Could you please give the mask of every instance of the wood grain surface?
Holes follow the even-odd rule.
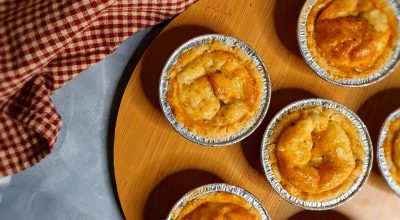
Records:
[[[362,189],[352,200],[340,207],[333,210],[320,212],[309,212],[288,204],[273,191],[262,172],[260,158],[260,147],[262,135],[269,121],[281,108],[294,101],[301,99],[315,97],[330,99],[343,104],[359,114],[367,126],[375,144],[380,127],[387,115],[400,106],[400,69],[398,68],[386,79],[370,86],[362,88],[346,88],[333,85],[317,77],[303,60],[298,49],[296,37],[297,18],[304,0],[200,0],[172,21],[160,34],[149,47],[136,67],[126,88],[121,102],[115,129],[114,150],[114,165],[117,188],[122,208],[127,219],[147,219],[151,220],[164,219],[175,202],[188,191],[203,184],[218,182],[224,182],[242,187],[251,192],[261,200],[273,219],[398,219],[400,215],[400,199],[390,190],[378,170],[375,158],[372,172],[367,182]],[[160,72],[165,62],[174,49],[187,40],[198,35],[208,33],[221,33],[233,36],[247,42],[260,54],[269,71],[273,90],[270,107],[266,117],[261,125],[252,135],[241,142],[227,147],[209,148],[194,144],[181,137],[168,123],[161,111],[158,98],[158,91]]]

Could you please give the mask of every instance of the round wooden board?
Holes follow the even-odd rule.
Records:
[[[191,189],[207,183],[224,182],[242,187],[256,195],[263,203],[273,219],[397,219],[400,213],[400,200],[387,186],[379,172],[374,157],[374,166],[368,181],[361,191],[350,201],[337,209],[321,212],[308,212],[295,207],[282,200],[272,189],[263,174],[260,162],[260,146],[262,135],[268,122],[283,106],[300,99],[314,97],[330,99],[343,104],[359,114],[366,124],[375,144],[381,124],[388,114],[400,105],[400,72],[398,67],[386,80],[364,88],[346,88],[333,85],[317,77],[302,59],[297,45],[296,34],[297,19],[303,0],[232,0],[228,1],[208,0],[200,0],[183,13],[174,19],[149,47],[135,69],[125,91],[120,107],[116,124],[114,146],[114,165],[117,188],[122,208],[127,219],[164,219],[172,205],[185,193]],[[227,147],[209,148],[194,144],[181,137],[168,123],[161,112],[158,99],[158,89],[160,73],[165,62],[174,49],[187,40],[195,36],[208,33],[221,33],[234,36],[248,43],[259,53],[266,64],[270,74],[273,90],[270,108],[262,124],[250,137],[239,143]]]

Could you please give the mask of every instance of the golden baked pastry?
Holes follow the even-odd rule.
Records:
[[[384,142],[384,152],[387,164],[393,178],[399,185],[400,183],[400,118],[397,118],[397,119],[389,123],[388,128],[387,136]]]
[[[286,115],[279,121],[274,130],[271,139],[271,145],[269,148],[269,158],[273,173],[284,189],[294,196],[306,200],[319,201],[331,199],[347,191],[355,181],[362,171],[362,166],[364,158],[364,151],[358,131],[350,120],[340,112],[336,110],[319,107],[307,107],[303,109],[296,110]]]
[[[386,0],[319,0],[314,6],[309,15],[307,22],[307,32],[308,48],[314,59],[332,78],[337,79],[365,78],[376,72],[387,63],[393,53],[398,40],[398,26],[397,19],[393,10]]]
[[[249,56],[236,47],[231,46],[221,42],[211,42],[199,45],[183,53],[179,58],[176,63],[168,74],[169,86],[167,94],[167,98],[176,119],[192,132],[210,138],[221,138],[226,137],[238,132],[248,124],[259,108],[261,99],[261,92],[263,87],[261,74],[257,70]]]
[[[189,203],[181,210],[176,220],[240,220],[259,220],[261,219],[259,214],[248,202],[241,198],[235,195],[229,193],[221,192],[217,192],[204,195]]]

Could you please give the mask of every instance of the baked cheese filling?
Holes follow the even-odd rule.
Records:
[[[167,96],[168,101],[177,120],[194,133],[211,138],[223,138],[235,134],[245,127],[252,119],[259,107],[261,98],[262,84],[261,74],[257,70],[249,56],[237,48],[221,42],[212,42],[199,45],[183,53],[179,58],[174,66],[168,74],[169,86]]]
[[[309,18],[308,33],[310,51],[313,55],[317,63],[329,73],[334,78],[361,78],[369,76],[377,71],[385,65],[392,55],[397,42],[397,20],[393,11],[385,0],[319,0],[311,11]]]
[[[387,164],[391,174],[394,180],[399,184],[400,184],[400,118],[397,119],[389,123],[388,131],[387,136],[384,142],[384,152]]]
[[[271,163],[274,174],[288,192],[294,196],[304,199],[317,201],[329,199],[339,195],[347,191],[361,173],[362,169],[362,163],[364,156],[364,152],[360,138],[358,133],[352,122],[339,112],[335,110],[318,107],[310,107],[294,111],[283,117],[281,121],[277,124],[272,137],[272,146],[270,147]]]
[[[227,193],[219,192],[205,195],[192,201],[183,208],[176,219],[179,220],[204,220],[208,219],[223,220],[261,220],[260,216],[255,209],[250,206],[247,201],[235,195]]]

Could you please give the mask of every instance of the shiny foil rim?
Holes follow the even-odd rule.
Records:
[[[268,109],[271,97],[271,85],[269,75],[266,67],[260,56],[256,52],[256,51],[247,44],[240,40],[233,37],[220,34],[208,34],[196,37],[189,40],[176,49],[168,59],[161,73],[159,89],[160,104],[165,117],[174,129],[185,138],[195,143],[206,146],[223,146],[233,144],[242,140],[251,134],[261,123]],[[222,42],[237,47],[248,55],[253,62],[257,70],[262,76],[262,81],[263,87],[259,109],[245,128],[231,136],[223,138],[208,138],[191,132],[181,123],[177,121],[168,102],[167,98],[168,84],[169,84],[167,74],[176,63],[181,54],[192,48],[202,44],[213,42],[214,41]]]
[[[263,137],[261,149],[261,159],[264,173],[274,190],[284,199],[291,204],[308,210],[325,210],[334,208],[339,206],[350,200],[356,193],[360,191],[367,179],[371,170],[373,157],[372,143],[367,129],[361,119],[353,112],[343,105],[329,100],[321,99],[305,99],[290,104],[277,113],[268,125]],[[281,186],[280,182],[276,179],[269,161],[269,154],[268,149],[271,144],[270,140],[275,128],[282,118],[293,111],[307,107],[311,107],[314,106],[321,106],[325,108],[334,109],[340,112],[348,118],[358,130],[365,153],[365,159],[362,166],[362,172],[353,185],[344,193],[332,199],[317,202],[315,201],[307,201],[291,195]]]
[[[327,71],[320,67],[314,59],[312,55],[308,49],[307,38],[307,33],[306,29],[308,16],[313,7],[318,0],[307,0],[304,4],[299,16],[297,30],[297,34],[298,42],[301,53],[303,57],[306,62],[317,75],[323,79],[329,82],[340,86],[351,87],[360,87],[369,85],[377,82],[383,79],[390,74],[394,70],[400,59],[400,40],[399,38],[391,57],[386,64],[380,70],[373,74],[365,78],[345,79],[335,79],[330,76]],[[395,1],[397,0],[386,0],[389,4],[393,10],[397,18],[398,24],[398,34],[400,39],[400,4]]]
[[[258,211],[262,220],[271,220],[264,206],[254,195],[247,191],[239,187],[227,184],[221,183],[214,183],[212,184],[204,185],[194,189],[190,191],[178,200],[172,208],[166,219],[169,220],[173,220],[177,218],[180,212],[183,208],[185,206],[190,202],[203,195],[211,193],[220,192],[227,192],[235,195],[240,197],[248,202],[254,209]]]
[[[392,176],[387,164],[384,152],[384,142],[387,136],[389,123],[399,118],[400,118],[400,108],[399,108],[388,116],[383,124],[383,125],[380,131],[377,148],[377,154],[378,166],[385,180],[391,189],[400,197],[400,185],[396,182]]]

